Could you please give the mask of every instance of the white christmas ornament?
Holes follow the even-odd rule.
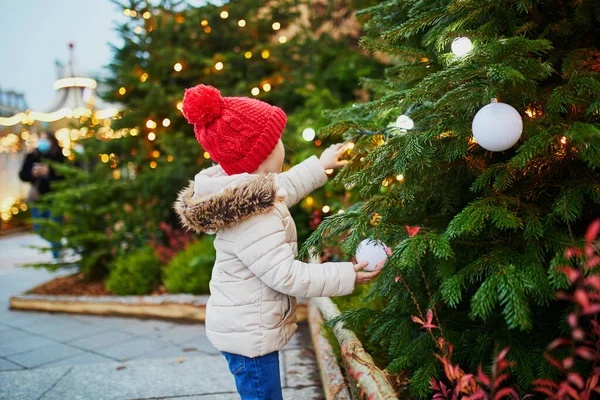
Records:
[[[368,266],[363,269],[367,271],[373,271],[382,269],[388,257],[389,248],[381,241],[377,241],[370,239],[366,239],[361,241],[356,251],[356,257],[357,263],[368,262]]]
[[[489,151],[498,152],[507,150],[516,144],[521,136],[523,128],[523,122],[521,117],[517,110],[508,104],[502,103],[492,103],[485,106],[478,111],[473,120],[472,127],[473,135],[478,144],[483,148]]]
[[[316,133],[314,129],[312,128],[307,128],[302,132],[302,136],[305,141],[312,141],[315,137]]]
[[[466,37],[458,37],[452,42],[451,47],[452,51],[456,56],[460,57],[464,56],[469,53],[473,49],[473,45],[470,39]]]
[[[414,128],[414,123],[412,119],[406,115],[403,114],[398,117],[395,124],[398,128],[406,130],[410,130]]]

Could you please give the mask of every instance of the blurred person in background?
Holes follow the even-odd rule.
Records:
[[[52,181],[62,179],[49,164],[49,162],[58,162],[63,163],[65,158],[58,141],[52,133],[45,132],[41,132],[36,149],[26,156],[19,175],[21,180],[32,184],[28,195],[26,199],[27,204],[32,205],[44,195],[52,190]],[[33,205],[31,210],[34,221],[34,230],[42,235],[39,224],[34,220],[45,219],[52,219],[57,222],[61,221],[59,216],[52,216],[49,210],[43,211]],[[59,259],[60,255],[59,250],[60,244],[50,241],[52,248],[52,254],[55,260]]]

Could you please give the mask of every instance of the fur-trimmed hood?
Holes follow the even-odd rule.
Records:
[[[277,175],[273,174],[265,175],[240,174],[228,176],[220,166],[215,166],[197,174],[193,182],[179,193],[177,200],[174,204],[174,208],[179,216],[183,226],[198,233],[214,233],[218,230],[235,225],[254,215],[264,213],[272,209],[275,203],[285,193],[278,193]]]

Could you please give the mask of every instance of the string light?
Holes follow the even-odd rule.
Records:
[[[320,139],[318,139],[314,142],[317,147],[321,146],[322,142]]]
[[[314,203],[314,201],[313,197],[309,196],[305,198],[305,204],[307,207],[311,207]]]
[[[253,96],[257,96],[260,92],[260,89],[257,87],[255,87],[251,89],[251,93]]]
[[[287,37],[282,35],[283,36],[278,37],[280,38],[278,39],[281,44],[282,44],[286,43],[287,39]]]
[[[382,182],[382,186],[386,187],[389,186],[389,182],[387,179]]]
[[[205,151],[203,155],[205,159],[210,159],[210,155],[209,153]]]
[[[163,119],[162,124],[165,128],[166,127],[170,126],[171,122],[168,118],[164,118],[166,119]]]
[[[560,139],[560,143],[564,145],[568,144],[567,143],[567,139],[566,136],[564,136]]]
[[[205,33],[209,33],[211,32],[211,28],[212,27],[208,26],[204,28]]]
[[[326,168],[325,173],[329,175],[333,173],[334,170],[332,169],[327,169]]]
[[[130,15],[133,19],[134,18],[137,16],[137,12],[134,10],[133,9],[130,13]]]
[[[106,154],[101,154],[101,160],[103,163],[107,163],[109,160],[109,156]]]
[[[270,55],[270,54],[269,50],[263,50],[261,54],[261,57],[264,59],[268,59]]]
[[[183,105],[181,101],[179,101],[176,106],[176,107],[180,112],[182,109]]]
[[[238,26],[241,27],[245,27],[246,25],[246,21],[242,19],[238,21]]]
[[[112,174],[114,179],[117,180],[121,178],[121,174],[120,170],[116,169],[117,170],[114,170]]]
[[[142,32],[142,28],[141,26],[137,26],[134,30],[135,33],[137,34],[141,34]]]
[[[209,23],[208,20],[205,19],[201,21],[201,25],[205,27],[208,26]]]
[[[323,213],[329,213],[331,209],[330,206],[326,205],[322,208]]]
[[[145,19],[149,19],[151,16],[150,12],[147,11],[143,13],[142,17]]]
[[[168,163],[169,162],[172,162],[173,160],[173,156],[171,155],[170,154],[167,158]]]
[[[143,73],[140,77],[140,81],[143,83],[144,82],[148,79],[149,75],[147,73]]]
[[[215,69],[219,71],[220,71],[224,68],[224,64],[221,62],[217,62],[215,65]]]
[[[271,89],[271,85],[269,83],[265,83],[263,86],[263,90],[266,92],[269,92]]]
[[[146,123],[146,127],[150,129],[152,129],[156,128],[157,125],[156,122],[151,119],[148,119]]]
[[[281,28],[281,24],[278,22],[274,22],[272,25],[272,29],[276,31],[280,29]]]
[[[302,138],[306,141],[311,141],[315,138],[316,134],[315,130],[312,128],[307,128],[303,130],[302,134]]]
[[[127,8],[123,11],[123,12],[125,16],[130,16],[131,14],[131,10]]]
[[[150,132],[147,137],[148,137],[149,142],[150,141],[154,141],[156,137],[155,133],[154,132]]]
[[[220,17],[223,19],[227,19],[229,17],[229,13],[227,11],[223,11],[220,13]]]
[[[179,63],[174,64],[174,67],[173,67],[176,72],[180,72],[182,69],[183,68],[181,63],[177,62]]]
[[[470,39],[466,37],[458,37],[452,42],[451,47],[453,54],[458,57],[462,57],[469,53],[473,49],[473,45]]]
[[[401,182],[402,181],[404,180],[404,175],[402,174],[400,174],[396,176],[396,180]]]
[[[135,128],[134,128],[130,130],[130,135],[133,136],[137,136],[138,132],[139,131]]]
[[[150,167],[153,169],[155,169],[157,167],[157,163],[155,161],[151,161],[150,163]]]
[[[154,150],[152,153],[152,157],[157,158],[160,156],[160,152],[158,150]]]
[[[120,95],[124,95],[126,93],[126,89],[125,87],[121,87],[118,92]]]
[[[244,55],[246,59],[250,59],[252,56],[252,52],[248,51],[246,51]]]

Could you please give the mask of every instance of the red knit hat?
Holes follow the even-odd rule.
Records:
[[[194,124],[194,131],[198,141],[210,155],[212,159],[219,163],[226,173],[230,175],[255,171],[259,166],[271,153],[280,139],[287,121],[285,113],[279,108],[255,99],[244,97],[221,97],[219,90],[213,87],[201,84],[186,90],[184,95],[182,111],[189,123]]]

